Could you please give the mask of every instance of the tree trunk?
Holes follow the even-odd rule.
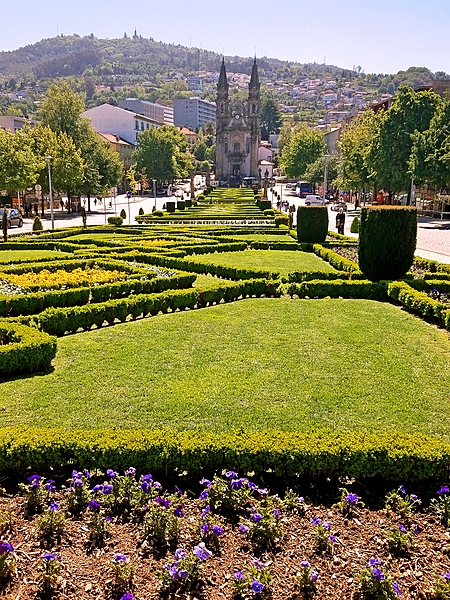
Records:
[[[90,202],[91,198],[90,193],[87,194],[88,204],[88,212],[92,211],[91,210],[91,206]]]

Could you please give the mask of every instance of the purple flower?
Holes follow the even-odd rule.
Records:
[[[238,581],[241,581],[245,580],[245,577],[241,571],[237,571],[234,575],[234,579]]]
[[[30,485],[30,490],[40,489],[40,485],[39,481],[36,481]]]
[[[417,502],[418,500],[418,499],[417,495],[413,494],[411,494],[410,497],[413,501],[413,502]]]
[[[181,549],[177,549],[175,552],[175,558],[177,561],[182,560],[184,560],[186,557],[186,553],[185,551]]]
[[[375,567],[372,570],[372,577],[376,580],[380,582],[384,580],[384,574],[379,568]]]
[[[73,484],[74,488],[79,488],[83,487],[83,481],[81,479],[77,479],[77,478],[73,480]]]
[[[103,491],[103,485],[99,484],[101,485],[97,485],[92,488],[92,493],[98,493],[102,491]]]
[[[260,495],[268,495],[268,491],[267,488],[262,488],[264,489],[258,488],[257,491]]]
[[[121,562],[126,562],[126,557],[124,554],[116,553],[114,558],[114,562],[118,563]]]
[[[161,497],[157,497],[155,500],[155,502],[163,506],[167,509],[169,508],[170,503],[170,499],[166,499]]]
[[[438,491],[437,492],[438,495],[445,494],[450,492],[450,490],[448,486],[442,486],[440,490]]]
[[[243,483],[242,479],[234,479],[232,480],[231,481],[231,486],[233,490],[238,490],[242,488],[243,484]]]
[[[83,470],[85,476],[89,479],[90,479],[92,475],[91,474],[86,468],[84,471]]]
[[[208,505],[202,510],[201,515],[203,519],[210,511],[210,506]]]
[[[212,552],[208,550],[203,542],[200,543],[194,547],[193,552],[196,557],[200,560],[205,561],[212,555]]]
[[[331,527],[331,526],[330,522],[324,522],[323,525],[322,524],[324,530],[329,531]]]
[[[202,478],[199,483],[202,485],[203,485],[208,488],[210,488],[212,486],[213,482],[205,478]]]
[[[135,597],[131,595],[131,594],[127,592],[119,599],[122,600],[135,600]]]
[[[107,522],[111,522],[112,520],[113,519],[109,516],[106,516],[104,520]]]
[[[401,596],[402,595],[402,591],[401,593],[398,583],[394,581],[392,584],[394,591],[397,595],[397,596]]]
[[[184,495],[183,494],[183,493],[180,488],[176,485],[174,486],[175,488],[175,492],[180,496]]]
[[[399,492],[404,495],[406,494],[406,493],[405,489],[403,485],[402,484],[399,488]]]
[[[306,502],[305,501],[304,497],[297,497],[296,499],[298,503],[302,504]]]
[[[301,561],[300,564],[303,568],[310,568],[311,566],[309,562],[307,561]]]
[[[56,555],[52,553],[44,553],[42,556],[43,559],[49,561],[54,560],[56,559]]]
[[[233,471],[230,471],[226,472],[226,477],[230,479],[233,479],[238,477],[238,473]]]
[[[243,524],[241,524],[239,528],[239,530],[240,532],[245,534],[247,533],[249,529],[247,525]]]
[[[31,476],[27,478],[27,480],[32,483],[38,482],[41,478],[42,480],[42,476],[36,474]]]
[[[84,473],[78,472],[75,470],[73,470],[72,473],[72,479],[78,479],[82,478],[83,474]]]
[[[255,558],[252,559],[252,563],[257,569],[258,570],[262,570],[263,566],[262,562]]]
[[[153,484],[154,488],[159,490],[162,489],[162,486],[160,482],[156,481]]]
[[[5,542],[0,542],[0,556],[8,552],[12,553],[14,550],[12,544]]]
[[[182,570],[178,571],[178,577],[180,578],[184,578],[188,577],[189,574],[187,570]]]
[[[208,523],[204,523],[200,525],[200,530],[202,534],[202,535],[206,535],[209,531],[209,527]]]
[[[328,539],[332,544],[336,544],[337,540],[335,536],[334,535],[330,535],[329,534]]]
[[[50,492],[56,490],[55,481],[53,480],[47,480],[44,486],[45,489]]]
[[[213,534],[217,537],[218,537],[222,536],[224,532],[224,528],[220,526],[216,525],[213,525],[212,530]]]
[[[313,584],[314,583],[316,582],[318,577],[318,573],[315,571],[311,571],[309,575],[310,580]]]
[[[46,510],[51,511],[58,511],[59,507],[58,506],[55,502],[52,501],[49,505],[48,509]]]
[[[256,484],[252,482],[248,482],[248,485],[249,489],[254,490],[258,489],[257,488]]]
[[[107,476],[113,479],[117,477],[118,475],[118,473],[111,469],[108,469],[106,472]]]
[[[178,504],[174,511],[174,515],[177,517],[184,517],[184,513],[182,509],[182,505],[180,504]]]
[[[317,517],[314,517],[311,522],[314,525],[320,525],[321,523],[321,519]]]
[[[88,509],[92,511],[93,512],[97,513],[100,511],[101,507],[100,503],[96,500],[91,500],[88,504]]]
[[[379,566],[383,563],[379,560],[374,558],[371,558],[369,561],[368,566]]]
[[[258,523],[262,518],[262,515],[259,513],[255,513],[251,515],[250,518],[254,523]]]
[[[203,501],[208,499],[209,495],[209,492],[207,490],[203,490],[200,494],[199,499]]]
[[[134,467],[130,467],[125,471],[125,475],[128,476],[134,476],[136,473],[136,469]]]
[[[450,582],[450,572],[446,572],[448,573],[442,573],[443,578],[448,582]]]
[[[148,481],[142,481],[140,486],[142,491],[145,493],[150,493],[152,488],[152,483]]]
[[[254,593],[261,593],[264,589],[264,585],[258,581],[259,580],[254,579],[251,585],[251,587]]]
[[[147,474],[143,476],[142,477],[142,481],[152,482],[153,480],[153,478],[151,474]]]
[[[406,534],[407,530],[403,524],[399,523],[398,526],[399,531]]]
[[[345,499],[348,505],[350,506],[354,506],[358,503],[358,499],[359,500],[357,495],[353,493],[351,493],[347,495]]]
[[[419,533],[419,526],[416,524],[414,524],[413,527],[414,533],[417,534]]]
[[[274,509],[273,513],[275,518],[278,519],[280,518],[280,510],[278,509]]]
[[[108,495],[112,494],[113,490],[113,486],[108,484],[104,484],[103,487],[102,491],[104,495]]]

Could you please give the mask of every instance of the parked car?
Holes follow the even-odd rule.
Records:
[[[326,202],[324,202],[323,197],[318,195],[307,195],[305,198],[305,205],[310,206],[325,206]]]
[[[341,207],[344,211],[347,211],[347,204],[344,202],[336,202],[331,206],[331,210],[338,212]]]
[[[23,227],[23,219],[21,214],[18,209],[8,209],[0,208],[0,222],[3,218],[3,213],[5,209],[6,211],[8,223],[8,228],[11,228],[12,226]]]

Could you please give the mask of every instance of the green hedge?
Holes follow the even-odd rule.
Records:
[[[334,251],[319,244],[313,244],[313,252],[318,256],[328,262],[332,266],[338,270],[352,273],[352,278],[356,278],[358,276],[362,276],[362,274],[357,263],[346,258],[335,252]]]
[[[372,282],[368,280],[357,281],[341,280],[327,281],[316,280],[299,283],[292,283],[285,286],[286,291],[292,298],[295,294],[300,298],[325,298],[323,297],[354,299],[367,299],[381,301],[387,300],[387,286],[386,282]]]
[[[152,431],[132,430],[114,431],[110,430],[70,431],[59,429],[5,428],[0,430],[0,471],[25,473],[34,472],[45,474],[62,467],[79,469],[110,468],[121,471],[133,466],[140,472],[179,473],[184,471],[191,476],[202,472],[233,468],[241,472],[264,473],[271,470],[275,476],[293,477],[298,475],[319,476],[343,476],[363,478],[381,477],[403,482],[446,477],[450,456],[450,445],[439,438],[398,433],[336,432],[323,431],[306,433],[271,431],[258,432],[248,431],[215,434],[207,431],[186,431],[160,430]]]
[[[432,273],[439,273],[450,274],[450,264],[446,264],[440,263],[436,261],[427,259],[421,257],[415,256],[414,259],[414,264],[418,266],[423,268]]]
[[[317,206],[299,206],[297,210],[297,238],[299,242],[316,243],[320,243],[325,241],[328,231],[328,225],[329,221],[328,216],[328,211],[327,207]]]
[[[304,281],[317,280],[341,280],[345,278],[350,279],[351,277],[351,273],[347,272],[308,271],[295,271],[288,274],[287,281],[290,283],[300,283]]]
[[[448,310],[448,305],[442,303],[429,297],[426,293],[415,290],[405,282],[399,281],[388,283],[387,293],[389,297],[400,303],[406,308],[425,317],[437,320],[441,325],[446,326],[446,314]]]
[[[414,207],[394,206],[374,206],[361,208],[361,217],[358,248],[360,269],[367,278],[377,282],[382,279],[389,280],[394,280],[404,276],[413,263],[417,237],[417,211]]]
[[[45,333],[38,331],[34,328],[18,323],[4,321],[0,321],[0,376],[7,376],[18,373],[27,373],[49,369],[52,360],[56,354],[56,339]]]

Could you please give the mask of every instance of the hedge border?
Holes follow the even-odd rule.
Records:
[[[0,471],[24,472],[31,470],[47,473],[53,468],[110,468],[122,470],[134,465],[141,473],[149,471],[199,473],[205,470],[218,470],[222,468],[234,468],[241,471],[272,472],[279,476],[292,476],[303,474],[329,476],[333,475],[370,478],[380,476],[386,479],[415,481],[432,477],[447,476],[450,459],[450,443],[420,434],[411,435],[395,432],[386,433],[317,431],[304,433],[273,431],[251,431],[214,433],[206,431],[140,430],[75,430],[24,428],[0,429]]]
[[[292,297],[295,295],[301,298],[323,298],[328,297],[332,298],[361,299],[384,301],[388,300],[387,291],[387,282],[372,282],[368,280],[349,280],[338,279],[329,281],[318,280],[306,281],[300,283],[291,283],[285,286],[285,291]]]
[[[56,339],[46,333],[38,331],[34,328],[23,324],[4,321],[0,321],[0,337],[5,337],[11,341],[5,344],[0,344],[0,376],[8,376],[18,373],[27,373],[45,370],[49,368],[53,359],[56,354]]]

